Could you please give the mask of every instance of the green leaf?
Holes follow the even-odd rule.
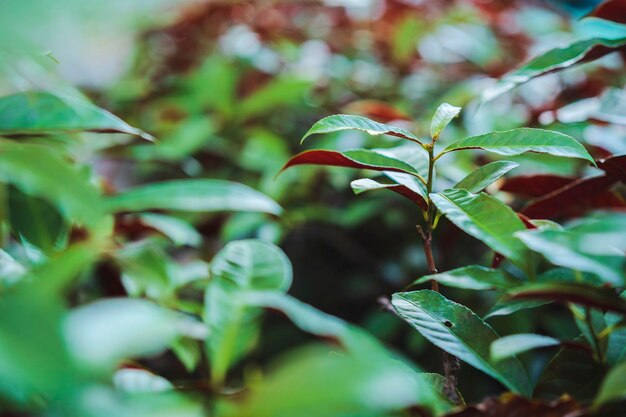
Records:
[[[161,214],[149,213],[141,213],[139,215],[140,221],[144,224],[157,230],[172,240],[173,244],[181,246],[186,245],[196,247],[200,245],[202,240],[201,234],[189,223],[176,217]]]
[[[113,383],[117,391],[132,394],[157,393],[174,390],[174,386],[166,379],[144,369],[128,368],[123,368],[116,371],[113,377]]]
[[[125,133],[138,136],[148,140],[155,140],[152,136],[127,124],[122,120],[107,111],[88,102],[74,97],[46,92],[33,91],[33,92],[20,93],[0,98],[0,135],[15,135],[19,134],[36,135],[81,132],[81,131]]]
[[[417,169],[405,162],[385,155],[377,150],[371,150],[360,149],[341,152],[326,150],[316,150],[306,151],[292,157],[283,167],[280,172],[281,172],[293,166],[308,164],[317,165],[346,167],[360,169],[366,169],[378,171],[390,171],[410,174],[418,178],[424,182]]]
[[[594,273],[604,282],[616,285],[623,285],[626,281],[626,259],[624,255],[626,248],[626,239],[624,239],[623,232],[626,228],[626,215],[622,213],[607,213],[586,218],[561,230],[548,229],[525,231],[516,234],[527,247],[541,254],[553,264],[573,269]]]
[[[486,194],[473,194],[465,190],[457,189],[448,189],[439,194],[431,194],[432,201],[443,214],[457,226],[467,233],[482,241],[493,250],[500,253],[508,258],[523,269],[528,263],[528,251],[519,239],[513,235],[517,232],[527,229],[515,213],[515,212],[499,200]]]
[[[107,198],[106,203],[109,212],[136,211],[141,211],[153,209],[199,212],[216,211],[246,211],[263,212],[277,215],[281,213],[282,209],[276,202],[262,193],[239,183],[224,180],[202,179],[191,179],[187,180],[172,180],[138,187]]]
[[[260,116],[266,113],[270,113],[274,111],[278,108],[304,101],[305,92],[309,89],[312,83],[308,80],[285,77],[275,77],[269,82],[243,99],[237,109],[237,115],[245,119]]]
[[[215,257],[210,266],[211,279],[206,289],[204,319],[210,334],[206,342],[213,383],[218,385],[222,383],[229,368],[248,352],[253,346],[258,335],[258,310],[247,306],[242,293],[249,290],[271,290],[284,292],[289,288],[292,278],[291,264],[283,252],[274,245],[256,240],[242,240],[229,243]]]
[[[426,283],[433,280],[450,287],[477,290],[500,289],[507,289],[515,287],[518,283],[508,274],[503,270],[488,268],[476,265],[472,265],[437,274],[429,275],[420,278],[413,283],[414,285]]]
[[[454,118],[458,116],[461,111],[461,107],[456,107],[451,105],[447,103],[442,103],[437,109],[432,119],[430,128],[431,136],[435,141],[445,128]]]
[[[166,349],[177,337],[186,336],[202,339],[207,331],[202,324],[187,316],[164,308],[145,300],[125,298],[99,300],[73,310],[65,321],[64,332],[69,348],[74,356],[85,366],[97,370],[111,370],[124,359],[154,355]]]
[[[426,190],[424,185],[413,177],[407,176],[401,180],[405,184],[388,184],[380,183],[374,180],[365,178],[352,181],[350,185],[355,194],[360,194],[367,191],[387,189],[405,197],[406,198],[414,202],[425,211],[428,210],[428,205],[426,197]]]
[[[103,221],[104,213],[100,192],[86,177],[54,150],[40,145],[25,144],[9,141],[0,141],[0,180],[10,183],[26,194],[41,197],[53,204],[67,220],[75,222],[91,227],[95,227]]]
[[[621,298],[612,288],[602,287],[581,283],[547,282],[549,283],[534,283],[525,285],[509,291],[507,297],[514,300],[538,300],[562,302],[562,303],[569,302],[608,311],[612,311],[626,315],[626,299]]]
[[[488,101],[522,84],[547,73],[562,70],[583,62],[595,47],[603,47],[614,49],[626,44],[626,26],[602,19],[583,19],[582,24],[587,26],[589,34],[586,39],[579,39],[567,45],[551,49],[536,57],[518,69],[504,75],[500,81],[493,87],[485,91],[482,96],[482,101]]]
[[[362,116],[344,115],[333,115],[324,118],[315,123],[307,132],[304,136],[302,142],[308,137],[314,134],[319,134],[330,133],[345,130],[356,130],[365,132],[371,135],[389,135],[407,139],[422,145],[418,137],[404,129],[374,121]]]
[[[517,335],[506,336],[496,340],[491,345],[490,351],[491,353],[491,359],[494,361],[499,361],[519,354],[530,350],[545,347],[560,345],[561,342],[557,339],[551,337],[535,334],[515,334]]]
[[[507,173],[518,166],[520,164],[508,161],[497,161],[485,165],[474,171],[467,176],[455,185],[454,188],[463,189],[473,193],[478,193],[487,187]]]
[[[122,271],[122,281],[127,292],[133,296],[141,296],[145,294],[152,298],[157,299],[167,298],[173,288],[170,277],[170,272],[168,268],[168,259],[163,250],[156,245],[153,241],[147,240],[143,241],[129,243],[122,247],[113,254]]]
[[[593,403],[593,408],[597,409],[602,406],[602,405],[613,401],[622,400],[626,398],[626,363],[622,363],[611,370],[605,378],[597,395]]]
[[[544,153],[556,156],[585,159],[595,165],[594,160],[580,143],[573,138],[562,133],[540,129],[526,128],[520,128],[511,130],[498,132],[492,132],[477,136],[467,137],[456,141],[446,147],[440,155],[454,151],[473,149],[479,149],[503,155],[516,155],[528,152]]]
[[[489,348],[492,342],[499,338],[497,333],[474,313],[466,307],[448,300],[438,293],[430,290],[423,290],[405,293],[397,293],[393,295],[392,303],[398,314],[435,345],[491,376],[501,382],[510,389],[524,395],[530,395],[531,387],[525,370],[521,363],[515,358],[511,358],[495,363],[490,358]]]
[[[501,298],[496,303],[484,317],[486,319],[497,316],[504,316],[513,314],[519,311],[527,309],[531,309],[543,306],[552,302],[548,301],[536,301],[532,300],[528,301],[524,300],[512,300],[505,298]]]

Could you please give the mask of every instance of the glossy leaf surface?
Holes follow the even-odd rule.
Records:
[[[471,173],[455,185],[454,188],[464,189],[472,193],[478,193],[496,181],[508,172],[520,165],[509,161],[497,161],[484,165]]]
[[[533,349],[559,345],[561,342],[557,339],[551,337],[535,334],[514,334],[516,335],[506,336],[494,341],[491,345],[491,358],[495,361],[499,361]]]
[[[441,133],[445,128],[454,118],[458,116],[461,111],[460,107],[453,106],[447,103],[442,103],[437,109],[432,119],[430,128],[431,138],[437,139]]]
[[[476,265],[463,267],[441,273],[425,276],[415,281],[414,284],[422,284],[434,280],[446,286],[458,288],[477,290],[500,289],[512,288],[516,285],[516,281],[504,271],[499,269],[494,269]]]

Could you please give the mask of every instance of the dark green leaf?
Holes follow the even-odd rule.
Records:
[[[431,199],[440,211],[452,222],[467,233],[482,241],[495,251],[501,253],[523,269],[528,263],[528,251],[519,239],[514,236],[516,232],[526,230],[526,228],[515,212],[499,200],[484,193],[474,194],[462,189],[449,189],[437,194],[431,194]]]
[[[330,133],[345,130],[356,130],[365,132],[371,135],[381,135],[385,134],[402,138],[421,144],[419,138],[408,131],[397,127],[385,124],[379,123],[362,116],[344,115],[333,115],[324,118],[315,123],[304,136],[302,140],[314,134]]]
[[[467,176],[453,187],[455,188],[464,189],[473,193],[478,193],[490,185],[511,170],[520,165],[516,163],[507,161],[497,161],[485,165],[474,171]]]
[[[593,403],[593,407],[597,409],[604,404],[610,402],[625,399],[626,397],[626,363],[622,363],[611,370],[603,381],[600,389]]]
[[[189,211],[195,212],[216,211],[251,211],[280,214],[281,210],[280,206],[267,196],[242,184],[224,180],[202,179],[191,179],[187,180],[173,180],[141,186],[110,197],[105,201],[110,212],[133,211],[141,211],[153,209]]]
[[[511,130],[498,132],[492,132],[477,136],[467,137],[452,143],[443,150],[441,155],[449,152],[470,149],[481,149],[503,155],[516,155],[528,152],[544,153],[556,156],[584,159],[594,164],[594,160],[580,143],[573,138],[562,133],[540,129],[526,128],[520,128]]]
[[[535,334],[515,334],[517,335],[506,336],[496,340],[491,345],[490,351],[492,360],[499,361],[519,354],[530,350],[539,348],[559,345],[561,342],[557,339],[551,337]]]
[[[537,301],[515,300],[511,300],[506,298],[504,299],[499,299],[496,303],[484,317],[486,319],[497,316],[504,316],[512,314],[522,310],[535,308],[543,306],[552,302],[548,301]]]
[[[489,349],[492,342],[499,338],[497,333],[468,308],[448,300],[438,293],[430,290],[422,290],[406,293],[397,293],[393,295],[392,303],[399,315],[413,326],[425,337],[437,346],[498,380],[512,390],[526,395],[530,394],[531,388],[526,371],[519,361],[515,358],[511,358],[495,363],[491,361]]]
[[[67,133],[85,131],[125,133],[138,136],[148,140],[154,140],[152,136],[131,126],[112,114],[86,101],[73,97],[45,92],[34,92],[20,93],[0,98],[0,135],[9,135],[24,134],[33,135]]]
[[[415,281],[414,284],[422,284],[434,280],[446,286],[459,288],[476,290],[497,289],[506,289],[515,287],[518,283],[508,274],[504,271],[499,269],[494,269],[476,265],[463,267],[441,273],[425,276]]]

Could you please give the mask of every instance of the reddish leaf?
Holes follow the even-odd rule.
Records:
[[[532,201],[520,212],[526,216],[537,219],[551,219],[559,217],[563,217],[567,218],[579,216],[592,209],[607,208],[622,208],[626,207],[626,203],[609,190],[618,181],[614,177],[604,176],[599,176],[579,179],[538,199]]]
[[[446,415],[446,417],[556,417],[584,417],[589,415],[586,410],[582,407],[573,399],[566,395],[552,402],[543,402],[539,400],[528,399],[511,393],[506,393],[498,397],[491,397],[478,404],[470,406],[461,411]]]
[[[589,15],[590,16],[596,17],[620,23],[626,23],[626,0],[608,0],[603,2],[594,9]]]
[[[561,176],[552,174],[538,174],[534,175],[530,175],[518,176],[506,178],[504,183],[499,190],[522,196],[533,198],[540,197],[557,190],[575,181],[574,178]]]
[[[626,182],[626,155],[616,155],[618,156],[613,156],[603,159],[597,160],[597,167],[603,170],[610,176],[623,182]]]

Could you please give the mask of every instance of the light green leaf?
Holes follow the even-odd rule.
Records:
[[[148,140],[155,140],[152,136],[127,124],[122,120],[105,110],[78,98],[47,92],[32,91],[34,92],[20,93],[0,98],[0,135],[28,134],[33,135],[68,133],[84,131],[125,133],[138,136]]]
[[[9,141],[0,141],[0,180],[13,184],[26,194],[41,197],[50,202],[69,220],[91,227],[95,227],[103,221],[104,214],[100,192],[86,177],[54,150],[41,145],[25,144]]]
[[[122,271],[122,281],[126,290],[130,295],[138,297],[145,294],[154,299],[166,298],[170,294],[173,289],[168,268],[168,259],[163,250],[150,240],[133,242],[126,245],[115,251],[114,256]]]
[[[113,377],[113,383],[116,389],[117,390],[124,393],[136,394],[141,393],[155,393],[173,390],[174,386],[166,379],[144,369],[127,368],[123,368],[116,371]]]
[[[171,239],[174,244],[182,246],[185,245],[195,247],[199,246],[202,240],[202,236],[196,230],[192,225],[176,217],[161,214],[151,213],[141,213],[139,217],[142,223],[159,231]]]
[[[530,395],[531,388],[526,371],[520,362],[514,357],[495,363],[490,358],[489,348],[492,342],[499,338],[497,333],[474,313],[466,307],[448,300],[438,293],[430,290],[422,290],[405,293],[397,293],[393,295],[392,303],[399,315],[431,342],[442,349],[484,372],[501,382],[510,389],[524,395]]]
[[[437,109],[432,119],[430,128],[431,136],[435,141],[445,128],[454,118],[458,116],[461,111],[461,107],[456,107],[451,105],[447,103],[442,103]]]
[[[467,137],[456,141],[446,147],[440,155],[450,152],[469,149],[479,149],[503,155],[516,155],[528,152],[533,152],[549,154],[555,156],[578,158],[583,159],[595,164],[594,160],[580,143],[573,138],[562,133],[540,129],[526,128],[520,128],[511,130],[498,132],[492,132],[477,136]]]
[[[206,333],[205,327],[200,323],[182,314],[164,308],[145,300],[125,298],[100,300],[73,310],[64,322],[65,338],[72,353],[84,366],[97,370],[110,370],[117,366],[121,360],[138,357],[154,355],[164,350],[179,336],[188,336],[202,339]]]
[[[256,240],[243,240],[230,243],[216,255],[210,266],[211,279],[205,291],[205,303],[204,320],[209,329],[210,335],[206,341],[207,351],[210,363],[213,382],[218,385],[222,383],[229,368],[252,348],[258,335],[258,309],[248,307],[241,293],[248,290],[271,290],[284,292],[289,288],[292,278],[291,264],[283,252],[272,244]]]
[[[626,398],[626,362],[613,368],[605,378],[597,395],[593,403],[593,408],[597,409],[604,404],[614,401],[622,400]]]
[[[455,185],[454,188],[463,189],[473,193],[478,193],[490,185],[511,170],[520,165],[509,161],[497,161],[485,165],[474,171],[467,176]]]
[[[496,198],[483,193],[479,194],[473,194],[463,189],[449,189],[437,194],[431,194],[431,199],[440,211],[457,226],[467,233],[482,241],[493,250],[502,254],[523,269],[528,265],[528,251],[519,239],[513,235],[517,232],[527,229],[512,209]]]
[[[472,265],[436,274],[424,276],[415,281],[414,284],[422,284],[434,280],[444,285],[451,287],[476,290],[501,289],[506,289],[515,287],[517,283],[511,276],[504,271],[499,269],[494,269],[476,265]]]
[[[406,174],[403,174],[407,176],[401,180],[405,184],[386,184],[370,179],[365,178],[352,181],[350,185],[355,194],[360,194],[367,191],[387,189],[405,197],[419,205],[423,210],[427,210],[428,206],[425,186],[413,177]]]
[[[302,139],[303,141],[308,137],[314,134],[319,134],[330,133],[345,130],[356,130],[365,132],[371,135],[390,135],[410,140],[419,144],[422,144],[419,138],[408,131],[404,129],[374,121],[362,116],[344,115],[333,115],[324,118],[315,123],[307,132]]]
[[[191,179],[187,180],[173,180],[141,186],[107,198],[106,203],[109,212],[134,211],[141,211],[153,209],[189,211],[195,212],[216,211],[254,211],[279,215],[282,209],[277,203],[260,192],[241,184],[224,180],[202,179]]]
[[[276,77],[266,84],[243,99],[237,109],[237,116],[244,118],[248,118],[260,116],[274,111],[278,108],[304,101],[305,92],[311,87],[311,81],[302,79],[283,77]]]
[[[559,345],[561,342],[557,339],[551,337],[535,334],[515,334],[517,335],[506,336],[496,340],[491,345],[490,351],[491,353],[491,359],[494,361],[499,361],[533,349]]]

